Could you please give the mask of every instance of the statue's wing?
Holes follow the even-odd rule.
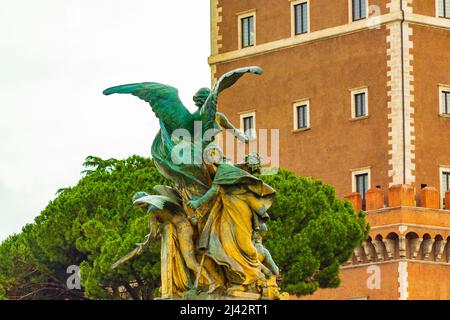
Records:
[[[168,127],[172,130],[179,128],[184,128],[184,125],[188,122],[192,116],[180,100],[178,92],[176,88],[163,84],[152,82],[144,82],[146,83],[127,84],[109,88],[103,91],[104,95],[119,94],[131,94],[149,103],[156,116]]]
[[[171,199],[173,203],[180,203],[181,201],[180,195],[178,193],[175,189],[169,186],[161,185],[157,185],[152,188],[158,193],[158,194],[169,198]]]
[[[251,67],[246,67],[235,69],[231,71],[226,73],[220,77],[212,91],[217,93],[215,94],[220,94],[221,92],[235,84],[244,74],[249,73],[260,75],[261,75],[263,71],[261,67],[255,66],[249,66]]]
[[[169,204],[176,205],[174,206],[180,207],[179,203],[175,201],[168,197],[159,195],[150,195],[138,199],[133,202],[134,205],[147,204],[148,204],[152,205],[161,210],[166,206]]]
[[[204,123],[204,128],[208,129],[212,127],[212,123],[215,119],[216,114],[217,110],[217,100],[218,96],[221,92],[234,85],[241,77],[247,73],[261,75],[263,71],[261,67],[255,66],[249,66],[251,67],[246,67],[235,69],[222,75],[215,85],[208,98],[204,104],[200,111],[201,118]]]

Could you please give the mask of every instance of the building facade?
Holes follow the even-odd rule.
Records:
[[[212,53],[209,59],[213,81],[222,74],[234,68],[251,65],[261,66],[264,70],[263,77],[249,77],[232,89],[221,94],[218,108],[226,114],[234,124],[242,129],[279,129],[280,166],[293,170],[298,174],[318,179],[334,186],[339,196],[344,197],[356,192],[362,196],[362,208],[366,209],[368,191],[376,189],[383,193],[383,209],[389,208],[389,193],[391,188],[400,185],[412,188],[414,202],[409,207],[425,207],[421,192],[428,186],[436,187],[439,196],[437,208],[428,208],[443,217],[435,227],[448,229],[449,212],[445,208],[445,195],[450,186],[450,0],[272,0],[211,0],[211,41]],[[445,262],[439,262],[448,274],[450,269]],[[389,224],[402,224],[400,220]],[[375,219],[373,223],[382,223]]]
[[[352,258],[341,267],[341,285],[336,289],[320,289],[313,295],[301,299],[383,299],[396,300],[419,299],[450,300],[450,211],[440,209],[440,196],[437,188],[427,187],[422,189],[419,196],[422,206],[416,207],[415,190],[412,186],[400,184],[390,187],[387,195],[388,201],[384,203],[385,195],[381,189],[377,188],[370,189],[367,193],[367,220],[371,226],[370,237],[359,247],[355,248]],[[358,210],[362,208],[362,197],[358,192],[347,197]],[[447,192],[446,205],[450,208],[450,192]]]

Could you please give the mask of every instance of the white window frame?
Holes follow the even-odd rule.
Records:
[[[436,12],[436,16],[437,18],[446,19],[450,19],[450,11],[449,13],[449,17],[441,17],[439,14],[439,4],[441,0],[435,0]],[[444,7],[445,5],[445,0],[443,0],[444,2]]]
[[[252,9],[243,12],[237,13],[238,33],[238,48],[241,49],[245,49],[255,47],[257,44],[257,30],[256,13],[256,9]],[[243,47],[242,44],[242,19],[243,19],[254,16],[253,17],[253,27],[254,31],[253,38],[253,45],[251,46]]]
[[[439,85],[439,115],[445,116],[446,117],[450,117],[450,114],[445,114],[443,109],[444,105],[444,101],[442,100],[442,96],[444,91],[449,92],[450,92],[450,85]]]
[[[356,179],[356,177],[357,175],[368,174],[368,190],[372,189],[371,188],[371,167],[367,167],[363,168],[353,169],[351,170],[352,182],[352,192],[357,192]]]
[[[353,20],[353,0],[348,0],[348,9],[349,23],[355,23],[366,20],[369,18],[369,4],[368,0],[364,0],[366,1],[366,17],[362,19],[358,20]]]
[[[448,190],[444,190],[443,181],[442,177],[444,172],[450,172],[450,166],[445,165],[441,165],[439,168],[439,177],[440,193],[441,197],[440,198],[440,208],[443,209],[444,209],[444,204],[443,204],[445,197],[446,191]],[[450,208],[445,208],[448,210],[450,210]]]
[[[351,119],[364,119],[368,117],[369,115],[369,91],[367,86],[363,86],[365,87],[361,87],[350,89],[351,103]],[[360,116],[356,117],[356,111],[355,96],[362,93],[365,93],[365,99],[366,113],[364,116]]]
[[[294,37],[302,36],[311,32],[310,22],[311,20],[310,18],[311,14],[310,1],[308,0],[290,0],[291,4],[291,36]],[[307,5],[307,28],[308,28],[307,32],[299,34],[296,34],[296,27],[295,10],[295,6],[302,3],[306,3]]]
[[[253,123],[254,127],[251,133],[250,139],[252,140],[256,139],[256,112],[254,111],[246,111],[239,114],[240,116],[240,130],[243,134],[247,134],[246,133],[244,130],[244,118],[251,117],[253,117]]]
[[[298,100],[293,103],[293,130],[294,132],[303,131],[310,129],[310,99],[301,99],[303,100]],[[303,128],[298,128],[298,116],[297,107],[302,106],[303,106],[306,105],[307,111],[307,127]]]

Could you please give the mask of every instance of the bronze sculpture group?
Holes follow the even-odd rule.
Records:
[[[161,174],[173,182],[174,186],[156,186],[154,196],[140,191],[133,198],[133,203],[147,211],[150,219],[150,232],[145,242],[115,264],[114,268],[141,253],[150,242],[161,235],[161,299],[195,298],[228,299],[281,299],[282,295],[277,284],[279,270],[268,250],[262,245],[262,239],[267,230],[265,222],[268,217],[268,211],[275,197],[275,191],[253,174],[259,167],[259,158],[253,154],[249,155],[245,164],[240,166],[230,163],[222,155],[220,148],[215,144],[214,137],[224,129],[229,130],[241,141],[248,142],[249,138],[234,127],[223,114],[217,112],[217,100],[220,93],[234,84],[246,73],[262,74],[260,67],[245,67],[228,72],[219,79],[213,89],[202,88],[193,97],[198,110],[191,114],[181,102],[176,89],[167,85],[151,82],[118,86],[105,90],[104,94],[108,95],[116,93],[131,94],[149,103],[159,120],[160,129],[154,140],[151,151],[156,167]],[[182,135],[195,138],[187,140],[178,138]]]

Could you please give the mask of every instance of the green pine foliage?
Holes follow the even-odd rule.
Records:
[[[21,234],[10,237],[0,247],[0,286],[5,292],[8,299],[47,299],[58,298],[78,299],[82,298],[101,299],[119,299],[123,298],[144,299],[151,299],[159,284],[160,254],[158,244],[136,259],[116,270],[111,270],[111,264],[132,250],[138,242],[142,242],[148,231],[148,217],[132,205],[131,199],[134,193],[141,190],[151,192],[154,185],[169,183],[160,176],[151,159],[133,156],[120,162],[113,159],[105,161],[95,157],[88,157],[90,169],[75,187],[63,189],[54,201],[50,202],[32,224],[25,226]],[[68,289],[66,283],[69,276],[66,269],[72,265],[81,266],[81,275],[82,291]],[[33,273],[35,278],[24,277],[28,273]],[[27,268],[16,262],[22,259]],[[38,266],[42,269],[37,272],[32,269]],[[93,161],[100,160],[97,167]],[[24,283],[29,285],[22,289]],[[51,282],[51,287],[45,287]]]
[[[112,271],[111,264],[135,248],[136,244],[143,241],[148,231],[148,218],[145,213],[132,205],[131,198],[136,191],[152,192],[153,185],[170,184],[157,171],[152,160],[136,156],[123,160],[103,160],[97,157],[87,157],[85,175],[75,187],[59,189],[56,199],[48,204],[32,224],[25,226],[20,234],[11,236],[0,245],[0,299],[152,299],[157,296],[160,283],[160,244],[156,243],[140,256]],[[350,258],[354,247],[358,245],[367,237],[368,229],[363,213],[355,213],[351,205],[337,199],[333,188],[318,181],[296,177],[293,173],[282,170],[276,175],[261,177],[278,191],[277,198],[270,212],[269,229],[265,244],[282,270],[282,287],[291,293],[301,295],[313,293],[318,288],[332,288],[339,285],[339,265]],[[70,290],[67,286],[67,268],[72,265],[80,266],[82,290]]]

